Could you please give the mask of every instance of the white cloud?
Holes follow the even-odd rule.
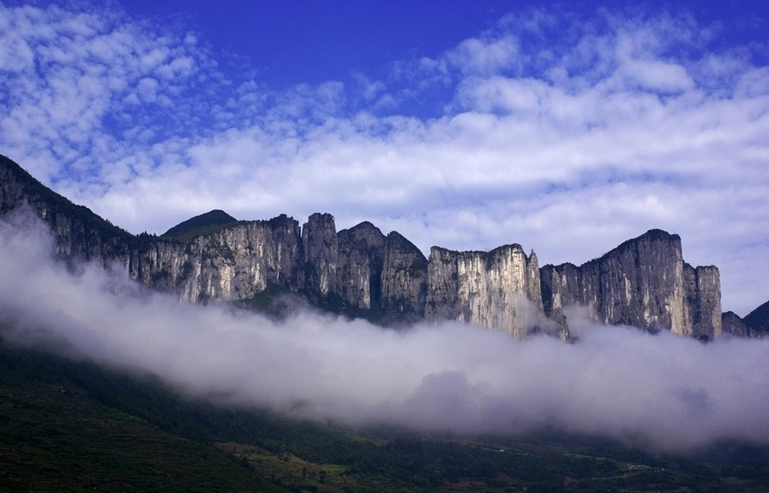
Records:
[[[155,102],[157,98],[157,93],[159,86],[158,80],[151,78],[144,78],[139,81],[137,88],[137,92],[141,95],[141,99],[147,102]]]
[[[495,39],[485,39],[471,38],[462,42],[455,48],[446,54],[446,60],[452,65],[458,68],[462,74],[467,75],[489,76],[512,69],[520,65],[517,39],[513,36],[508,34]]]
[[[115,13],[70,11],[54,5],[43,9],[34,7],[0,8],[0,56],[5,62],[0,84],[7,96],[0,126],[5,137],[2,142],[5,154],[30,157],[30,170],[45,181],[62,178],[71,162],[89,160],[88,168],[97,169],[109,164],[116,154],[128,154],[134,151],[133,146],[145,142],[124,142],[114,126],[129,129],[137,125],[153,126],[157,117],[136,106],[143,97],[146,103],[168,102],[177,97],[195,73],[195,68],[210,63],[203,52],[190,53],[174,36],[149,35],[140,25]],[[112,156],[93,155],[94,148],[112,149]],[[162,86],[157,82],[156,77],[166,78]]]
[[[622,76],[626,77],[633,83],[637,83],[641,88],[656,92],[665,93],[678,93],[690,89],[694,86],[693,80],[689,77],[685,68],[679,65],[656,61],[644,61],[632,60],[626,62],[622,67],[620,71]]]
[[[181,304],[168,294],[148,293],[118,272],[109,274],[95,266],[83,266],[74,273],[51,259],[51,243],[40,222],[18,214],[0,223],[0,279],[15,279],[14,283],[0,283],[0,325],[4,342],[38,346],[113,367],[154,374],[187,393],[235,404],[267,407],[293,415],[352,424],[389,423],[439,431],[517,433],[541,426],[557,426],[571,432],[611,437],[654,449],[683,451],[721,439],[735,439],[763,445],[769,444],[769,382],[766,372],[758,371],[769,357],[769,340],[721,339],[706,345],[665,332],[655,336],[628,327],[601,327],[573,324],[580,341],[572,345],[547,336],[517,341],[505,333],[459,324],[423,325],[400,331],[382,329],[361,321],[351,321],[300,311],[279,324],[257,315],[235,311],[223,306]]]

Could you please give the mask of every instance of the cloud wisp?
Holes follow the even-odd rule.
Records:
[[[73,271],[52,259],[50,238],[42,225],[18,215],[0,223],[0,296],[0,324],[5,327],[2,338],[11,343],[37,346],[120,369],[152,373],[187,394],[227,403],[268,408],[291,415],[358,425],[385,423],[435,431],[519,433],[547,425],[575,433],[612,437],[655,449],[681,451],[731,438],[769,446],[769,375],[765,363],[769,357],[769,341],[723,338],[706,345],[666,333],[651,335],[629,327],[575,327],[580,340],[572,345],[546,335],[519,342],[503,333],[455,323],[416,326],[400,331],[382,329],[360,320],[352,321],[303,310],[280,322],[224,306],[201,306],[180,303],[171,295],[149,292],[120,274],[87,264]]]

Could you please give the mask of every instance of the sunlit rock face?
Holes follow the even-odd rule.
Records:
[[[571,264],[543,266],[541,275],[544,310],[547,315],[558,320],[564,320],[563,309],[571,304],[589,307],[599,323],[633,325],[650,330],[667,329],[681,336],[710,339],[721,334],[720,278],[716,267],[692,267],[683,261],[680,237],[658,230],[652,230],[637,238],[628,241],[599,258],[577,267]]]
[[[432,247],[428,268],[428,292],[426,310],[426,318],[433,320],[450,319],[505,331],[521,338],[532,328],[531,311],[543,312],[540,285],[540,277],[536,255],[526,256],[520,245],[514,244],[500,247],[490,252],[458,252],[436,247]]]
[[[182,300],[195,301],[248,299],[266,289],[268,283],[289,287],[297,285],[299,281],[297,268],[303,252],[298,221],[283,215],[268,221],[256,221],[241,223],[213,233],[184,241],[163,240],[151,238],[132,251],[128,269],[131,276],[152,287],[178,292]]]
[[[52,228],[57,254],[71,262],[82,260],[124,270],[133,278],[150,287],[176,293],[183,301],[249,300],[272,286],[302,295],[311,302],[360,312],[379,311],[383,320],[455,320],[508,332],[518,338],[539,329],[568,338],[568,321],[564,314],[571,305],[582,306],[600,323],[633,325],[649,330],[666,329],[685,337],[710,339],[722,333],[719,272],[715,266],[693,267],[683,261],[680,237],[658,230],[650,231],[579,267],[571,264],[539,266],[533,250],[527,257],[520,245],[511,244],[486,252],[457,252],[433,246],[429,261],[413,243],[395,231],[386,235],[368,222],[336,233],[334,217],[329,214],[312,214],[301,228],[296,220],[285,215],[266,221],[236,221],[198,225],[180,236],[131,235],[43,186],[14,162],[0,155],[0,214],[27,206]],[[724,315],[727,332],[739,335],[765,334],[769,329],[769,303],[742,320],[735,315]],[[205,216],[231,218],[221,211],[213,211]]]

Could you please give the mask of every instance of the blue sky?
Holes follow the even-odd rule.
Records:
[[[582,263],[649,229],[660,228],[682,235],[685,259],[695,265],[715,264],[721,269],[724,308],[742,315],[769,299],[769,137],[769,12],[758,2],[652,2],[628,8],[573,1],[554,8],[551,2],[453,1],[436,8],[435,2],[246,2],[114,1],[106,2],[0,2],[0,152],[16,160],[47,185],[132,232],[161,232],[191,216],[219,207],[240,219],[266,219],[285,212],[302,222],[314,211],[333,213],[339,230],[369,219],[386,233],[397,229],[426,252],[432,244],[454,249],[489,249],[513,241],[536,251],[541,263]]]
[[[506,11],[505,2],[453,2],[438,9],[427,3],[402,1],[380,2],[359,2],[341,1],[251,2],[233,1],[220,3],[175,1],[171,2],[131,2],[126,5],[129,11],[139,14],[183,19],[196,28],[211,43],[220,49],[247,56],[262,81],[277,85],[316,83],[349,78],[351,71],[383,73],[389,63],[412,56],[438,56],[446,47],[459,43],[470,35],[489,28]]]

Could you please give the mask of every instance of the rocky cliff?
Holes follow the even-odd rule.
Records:
[[[428,265],[428,290],[425,316],[431,320],[451,319],[508,332],[519,338],[534,330],[555,329],[555,324],[546,322],[540,315],[543,311],[543,305],[537,256],[532,252],[528,257],[519,244],[501,246],[489,252],[458,252],[436,247],[432,248]],[[567,330],[558,330],[559,334],[566,338]]]
[[[131,235],[43,186],[11,160],[1,157],[0,166],[0,212],[7,212],[27,204],[52,227],[57,243],[57,252],[61,257],[122,265],[130,276],[151,287],[176,292],[182,301],[251,300],[272,286],[301,295],[314,304],[358,315],[377,315],[378,320],[456,320],[505,331],[522,338],[531,331],[544,331],[568,338],[568,323],[564,309],[570,305],[586,306],[598,322],[608,324],[630,324],[649,330],[668,329],[681,336],[711,339],[722,332],[719,274],[715,267],[692,267],[683,261],[680,237],[654,229],[583,265],[538,266],[537,256],[514,243],[486,252],[459,252],[433,246],[428,260],[417,247],[396,231],[385,235],[368,221],[338,232],[331,214],[313,214],[301,227],[295,219],[283,215],[267,221],[238,221],[222,211],[213,211],[180,224],[162,236]],[[742,330],[738,320],[728,319],[728,330],[737,333]]]
[[[392,312],[401,316],[413,314],[421,318],[424,314],[427,295],[427,281],[428,261],[417,247],[397,232],[390,232],[386,238],[381,289],[381,306],[385,311]]]
[[[385,254],[386,239],[379,229],[369,222],[364,222],[352,228],[340,231],[337,235],[339,257],[346,260],[341,263],[338,275],[338,294],[350,305],[366,310],[374,308],[381,300],[382,276]]]
[[[564,307],[575,304],[589,307],[597,322],[608,324],[627,324],[650,330],[668,329],[681,336],[710,339],[721,334],[720,277],[716,267],[692,267],[683,261],[680,237],[660,230],[652,230],[637,238],[628,241],[599,258],[577,267],[571,264],[555,266],[549,265],[542,268],[542,288],[545,314],[557,320],[564,320]]]
[[[238,223],[208,234],[195,237],[187,241],[169,240],[147,236],[133,248],[125,264],[126,269],[132,277],[151,287],[178,292],[181,299],[196,302],[211,300],[240,300],[252,298],[272,284],[296,290],[306,282],[314,282],[318,278],[306,275],[297,267],[304,265],[305,258],[299,224],[295,219],[283,215],[267,221],[254,221]]]
[[[104,220],[85,207],[76,205],[42,185],[18,165],[6,157],[0,155],[0,215],[23,206],[28,206],[49,225],[57,240],[57,253],[63,257],[87,260],[110,259],[118,257],[123,258],[127,257],[134,240],[133,236]]]

